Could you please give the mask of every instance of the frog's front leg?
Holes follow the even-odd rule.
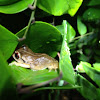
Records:
[[[10,65],[12,66],[13,65],[19,66],[25,68],[30,68],[30,64],[23,63],[19,63],[15,61],[9,64]]]

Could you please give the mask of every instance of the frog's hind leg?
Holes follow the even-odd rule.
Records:
[[[32,65],[31,69],[34,71],[43,70],[47,68],[47,67],[42,66],[38,66]]]

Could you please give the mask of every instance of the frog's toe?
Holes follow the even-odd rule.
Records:
[[[55,72],[57,72],[57,69],[55,69]]]

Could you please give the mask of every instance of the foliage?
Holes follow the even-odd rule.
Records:
[[[0,80],[1,78],[0,87],[0,99],[9,98],[7,97],[14,98],[16,95],[16,99],[20,96],[16,93],[16,89],[20,89],[15,86],[20,83],[31,89],[31,85],[34,86],[43,86],[39,84],[49,82],[49,86],[44,86],[33,90],[33,95],[36,95],[35,92],[42,92],[39,90],[51,89],[49,90],[60,89],[75,89],[85,98],[91,100],[99,100],[100,96],[100,49],[100,38],[99,34],[100,30],[100,0],[91,0],[87,1],[79,0],[57,0],[59,1],[53,0],[0,0],[0,57]],[[11,57],[16,48],[20,47],[25,44],[33,51],[37,53],[45,53],[59,60],[59,67],[57,71],[52,70],[50,73],[48,69],[37,71],[33,71],[30,69],[26,69],[19,66],[13,65],[9,65],[13,60]],[[9,90],[13,91],[13,95],[7,95]],[[60,56],[58,59],[57,54],[60,51]],[[51,83],[49,81],[54,79],[53,83]],[[26,98],[24,94],[21,99]],[[65,86],[64,83],[68,83]],[[14,17],[14,21],[12,21],[13,19]],[[51,95],[50,93],[47,95]],[[58,81],[58,85],[57,82],[55,82]],[[61,78],[62,75],[62,80]]]

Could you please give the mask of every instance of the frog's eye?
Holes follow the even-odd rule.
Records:
[[[19,55],[20,54],[16,53],[15,54],[16,59],[19,59]]]
[[[27,46],[25,44],[21,46],[23,47],[22,48],[25,50]]]

